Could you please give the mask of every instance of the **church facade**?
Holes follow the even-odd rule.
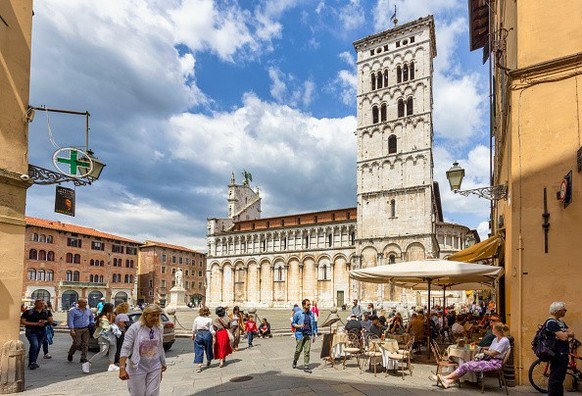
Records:
[[[400,300],[401,291],[389,285],[361,284],[348,278],[350,270],[392,263],[441,257],[439,241],[451,241],[448,251],[456,244],[462,250],[466,236],[473,235],[467,227],[443,222],[438,184],[433,181],[432,61],[436,54],[433,17],[429,16],[364,38],[354,43],[357,56],[357,186],[356,207],[267,218],[261,218],[261,198],[259,192],[252,189],[246,172],[242,183],[237,183],[233,173],[228,192],[228,217],[208,219],[207,304],[212,305],[238,305],[264,307],[286,307],[307,297],[318,301],[320,307],[340,306],[354,298],[371,302]]]

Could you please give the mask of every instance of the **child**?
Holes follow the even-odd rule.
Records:
[[[253,347],[253,339],[254,335],[257,331],[257,328],[255,320],[253,315],[249,315],[248,320],[245,324],[245,331],[247,334],[248,343],[248,347],[251,348]]]
[[[270,324],[265,317],[264,319],[263,317],[261,325],[259,327],[259,334],[261,338],[268,338],[272,337],[270,326]]]

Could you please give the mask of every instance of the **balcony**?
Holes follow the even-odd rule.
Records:
[[[60,281],[58,286],[65,287],[73,287],[82,288],[86,287],[99,288],[107,288],[107,283],[98,282],[94,282],[72,281]]]

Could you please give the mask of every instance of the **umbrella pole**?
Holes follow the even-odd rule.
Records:
[[[427,344],[427,358],[431,359],[430,358],[430,354],[431,336],[430,326],[431,316],[430,297],[431,299],[431,279],[428,279],[428,298],[427,305],[428,309],[427,316],[428,319],[427,324],[428,329]]]

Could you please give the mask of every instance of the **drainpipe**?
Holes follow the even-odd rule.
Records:
[[[523,290],[522,286],[523,280],[523,243],[521,231],[518,238],[518,265],[517,269],[518,291],[517,295],[518,297],[518,313],[517,311],[518,317],[516,322],[517,332],[516,331],[517,339],[517,345],[519,346],[518,361],[518,384],[523,384],[522,380],[523,360],[523,350],[524,350],[522,342],[523,336],[522,322],[523,300]]]

